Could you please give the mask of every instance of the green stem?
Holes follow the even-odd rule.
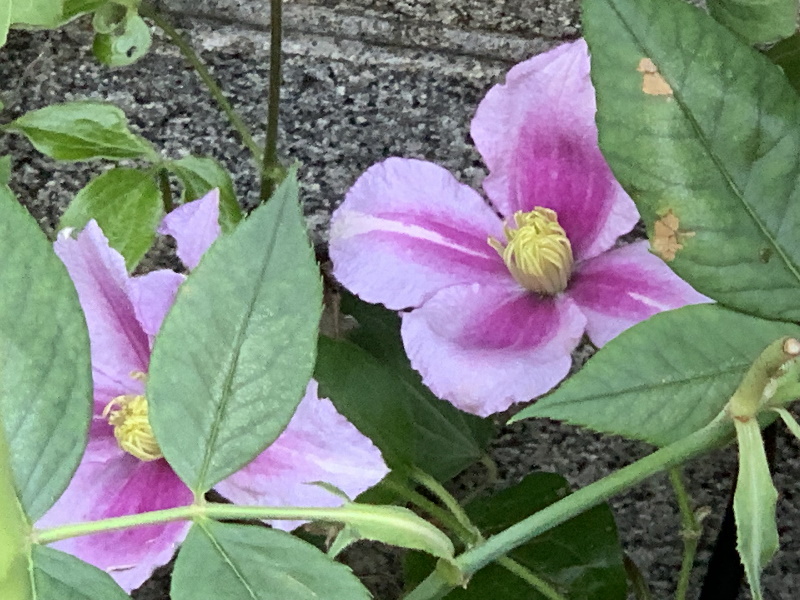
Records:
[[[350,504],[335,508],[301,507],[278,507],[244,506],[201,502],[197,504],[125,516],[68,525],[34,531],[31,538],[34,543],[47,544],[70,538],[147,525],[177,521],[207,518],[218,520],[299,520],[353,523],[375,522],[381,524],[393,518],[393,514],[382,511],[380,506]]]
[[[172,192],[169,180],[169,175],[167,169],[159,169],[158,175],[159,185],[162,197],[162,201],[165,212],[168,213],[173,210]]]
[[[412,468],[409,474],[413,480],[426,488],[438,498],[447,509],[456,519],[463,528],[470,533],[470,539],[465,541],[468,545],[472,545],[482,539],[480,531],[474,526],[463,508],[453,496],[434,478],[418,468]]]
[[[701,526],[691,506],[691,502],[679,466],[669,470],[669,477],[675,493],[681,517],[682,531],[682,536],[684,544],[683,558],[676,593],[675,600],[685,600],[689,588],[690,578],[699,541]]]
[[[186,60],[195,70],[207,88],[210,94],[215,100],[228,118],[232,126],[238,133],[242,141],[252,154],[256,163],[260,164],[262,157],[261,149],[253,138],[246,124],[230,103],[219,85],[215,80],[206,66],[192,47],[185,39],[163,16],[156,8],[146,2],[142,2],[139,7],[140,15],[149,19],[164,32],[181,52]]]
[[[270,0],[270,44],[268,105],[266,127],[266,139],[262,165],[260,199],[264,203],[270,198],[281,176],[281,166],[278,160],[277,151],[280,97],[282,78],[281,74],[282,52],[282,0]]]
[[[497,558],[495,562],[522,579],[543,596],[551,600],[567,600],[560,593],[547,582],[538,576],[527,568],[516,561],[506,556]]]
[[[533,538],[557,526],[659,472],[682,463],[691,458],[731,440],[734,436],[733,425],[724,410],[714,421],[702,429],[631,464],[590,485],[576,491],[562,500],[549,506],[487,540],[482,544],[458,556],[455,561],[456,566],[468,577],[486,565]],[[405,600],[425,600],[441,597],[453,587],[438,572],[434,572],[407,596]]]

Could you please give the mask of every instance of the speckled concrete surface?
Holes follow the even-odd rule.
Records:
[[[324,240],[328,216],[361,171],[391,154],[423,158],[443,164],[466,183],[477,187],[485,171],[469,140],[469,120],[482,95],[516,61],[578,34],[576,1],[533,2],[526,0],[313,0],[287,4],[286,57],[281,152],[302,163],[303,190],[309,225],[318,241]],[[168,156],[178,157],[190,152],[216,156],[232,170],[241,199],[250,206],[256,199],[255,173],[245,152],[180,56],[159,38],[149,57],[132,67],[110,71],[95,64],[88,52],[89,33],[79,22],[55,34],[14,32],[0,62],[0,91],[9,106],[2,118],[55,102],[81,98],[101,98],[115,102],[127,112],[133,125]],[[264,32],[265,16],[253,11],[260,3],[231,0],[167,0],[167,8],[192,11],[193,19],[181,19],[248,123],[256,129],[264,111],[267,36]],[[556,471],[566,476],[575,487],[584,485],[648,452],[645,445],[597,435],[539,420],[506,428],[492,447],[502,480],[511,484],[532,470]],[[679,519],[667,478],[661,475],[612,501],[625,545],[651,581],[655,598],[671,598],[680,561]],[[51,230],[69,199],[102,165],[56,164],[40,157],[21,138],[0,137],[0,153],[14,156],[13,187],[45,229]],[[800,515],[795,491],[800,472],[799,444],[783,437],[779,441],[777,486],[782,496],[778,507],[783,549],[765,573],[765,597],[788,600],[800,597]],[[688,465],[687,474],[695,501],[711,508],[695,574],[699,579],[728,494],[735,454],[728,449]],[[354,565],[381,600],[397,597],[394,575],[401,567],[396,553],[382,550],[369,560],[364,553],[350,555]],[[138,599],[161,600],[167,596],[163,571],[136,594]],[[459,484],[468,489],[473,478],[468,473]]]

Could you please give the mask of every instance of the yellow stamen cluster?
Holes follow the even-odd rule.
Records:
[[[114,434],[120,449],[145,462],[156,460],[163,456],[154,436],[148,417],[148,409],[146,397],[142,395],[124,395],[113,399],[105,408],[102,414],[114,428]]]
[[[512,275],[518,283],[528,290],[547,295],[554,295],[566,289],[572,270],[574,261],[571,245],[564,230],[558,223],[556,212],[550,209],[539,207],[529,212],[518,211],[512,216],[516,228],[505,224],[504,229],[506,240],[505,244],[490,236],[488,243],[500,254]]]

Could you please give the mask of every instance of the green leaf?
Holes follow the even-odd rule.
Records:
[[[7,36],[11,22],[11,6],[10,2],[0,2],[0,47],[4,46],[7,40]]]
[[[347,567],[332,560],[312,545],[282,531],[251,525],[228,524],[211,521],[201,521],[192,527],[179,552],[172,578],[170,597],[174,600],[195,600],[199,598],[214,598],[218,600],[272,600],[278,598],[297,600],[369,600],[370,594]]]
[[[784,335],[800,336],[800,329],[797,325],[763,320],[731,311],[717,305],[694,305],[658,314],[620,334],[603,348],[575,375],[562,384],[557,390],[518,413],[513,420],[534,417],[547,417],[585,426],[595,430],[647,441],[657,445],[665,445],[684,437],[708,424],[723,408],[752,363],[767,344]]]
[[[9,183],[11,176],[11,156],[6,156],[0,157],[0,185],[5,186]]]
[[[162,451],[181,479],[199,495],[249,462],[278,437],[288,423],[307,386],[313,368],[318,324],[321,310],[321,281],[307,237],[298,199],[298,184],[294,173],[280,186],[269,203],[259,208],[231,234],[218,239],[183,285],[155,343],[151,360],[147,390],[151,423]]]
[[[15,600],[30,600],[33,596],[28,574],[28,552],[31,527],[21,507],[16,492],[11,467],[10,454],[2,425],[2,413],[0,413],[0,589],[3,593],[3,597]]]
[[[739,448],[739,471],[733,504],[737,533],[737,546],[754,600],[761,600],[760,575],[761,571],[770,561],[778,549],[779,543],[775,514],[777,498],[777,492],[772,482],[759,425],[755,418],[745,422],[734,420]]]
[[[66,22],[80,15],[93,12],[107,3],[109,0],[64,0],[63,21]]]
[[[585,2],[584,29],[592,60],[592,79],[595,84],[600,145],[616,177],[637,203],[656,251],[697,290],[735,309],[769,318],[800,321],[800,249],[795,233],[800,220],[800,120],[800,101],[780,69],[702,11],[680,0],[594,0]]]
[[[92,27],[96,33],[105,34],[120,33],[124,30],[128,9],[122,5],[112,2],[108,2],[98,7],[95,12],[92,21]]]
[[[152,43],[152,35],[149,27],[141,17],[133,11],[129,11],[123,23],[120,31],[115,30],[111,33],[96,33],[93,44],[93,54],[103,64],[113,67],[127,66],[142,58],[148,51]]]
[[[433,397],[429,392],[414,387],[380,361],[352,342],[320,337],[315,375],[320,385],[320,395],[330,398],[339,412],[349,420],[380,449],[387,464],[394,469],[415,466],[442,480],[449,479],[482,456],[482,448],[455,408]]]
[[[715,19],[740,35],[751,44],[773,42],[790,36],[795,32],[798,7],[797,0],[707,0],[707,7],[709,12]]]
[[[34,522],[47,511],[66,488],[84,452],[91,412],[92,383],[88,333],[76,291],[65,268],[35,221],[15,199],[6,186],[0,186],[0,254],[5,258],[0,264],[0,403],[0,413],[11,455],[11,462],[17,495],[28,517]]]
[[[237,200],[232,180],[229,174],[218,161],[212,158],[189,156],[182,159],[168,163],[167,167],[177,176],[184,188],[182,198],[183,202],[199,199],[213,189],[218,188],[220,192],[220,222],[223,232],[228,233],[241,221],[243,214]]]
[[[766,52],[766,56],[781,68],[790,83],[796,91],[800,91],[800,34],[796,34],[774,45]]]
[[[76,195],[60,221],[60,227],[83,228],[89,220],[95,219],[113,247],[123,255],[128,271],[133,270],[153,243],[156,229],[163,215],[160,191],[152,176],[139,170],[123,168],[116,168],[102,174],[91,181]]]
[[[35,598],[42,600],[129,600],[128,596],[116,583],[109,574],[69,554],[44,546],[34,545],[31,550],[31,576],[35,591]]]
[[[627,590],[623,556],[612,513],[606,503],[590,510],[535,538],[511,552],[509,556],[569,600],[624,600]],[[562,476],[549,473],[530,474],[518,484],[489,497],[477,499],[464,507],[471,520],[487,537],[498,533],[551,504],[564,498],[569,492],[569,487]],[[456,589],[445,597],[451,600],[482,600],[498,598],[505,600],[538,600],[547,597],[532,589],[529,584],[497,564],[491,564],[474,574],[466,589]],[[428,558],[414,552],[406,560],[407,583],[420,582],[433,568],[433,562]]]
[[[63,4],[63,0],[3,0],[4,3],[10,3],[11,16],[10,17],[10,22],[15,25],[27,25],[41,27],[55,27],[62,21]]]
[[[87,101],[80,101],[52,105],[28,113],[5,126],[5,130],[23,133],[39,152],[58,160],[74,161],[101,158],[113,160],[144,157],[154,161],[158,160],[158,155],[148,142],[128,129],[127,120],[123,112],[111,104]]]
[[[787,427],[794,436],[800,441],[800,425],[794,418],[792,414],[788,412],[785,408],[772,408],[781,418]]]

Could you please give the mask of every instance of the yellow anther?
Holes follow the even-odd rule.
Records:
[[[573,267],[573,257],[571,245],[564,230],[558,223],[556,212],[550,209],[539,207],[529,212],[517,211],[512,218],[516,227],[505,225],[504,230],[506,240],[505,244],[490,236],[488,243],[500,254],[510,272],[517,282],[525,288],[541,294],[554,295],[566,289]]]
[[[144,395],[125,395],[114,398],[104,409],[102,415],[114,428],[114,434],[120,449],[145,462],[156,460],[163,456],[154,436],[149,422],[147,401]]]

